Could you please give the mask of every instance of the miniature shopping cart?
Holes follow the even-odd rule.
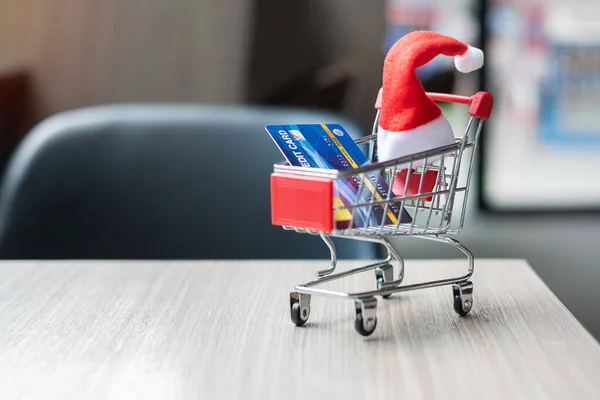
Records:
[[[274,170],[271,176],[271,204],[273,224],[288,230],[320,236],[330,250],[331,263],[328,269],[318,271],[316,279],[296,286],[290,296],[291,320],[300,327],[309,319],[312,294],[354,299],[356,313],[355,328],[361,335],[368,336],[375,330],[377,323],[376,309],[378,296],[386,298],[395,293],[452,284],[454,311],[461,316],[467,315],[473,306],[473,285],[470,280],[474,269],[474,256],[464,245],[446,235],[459,233],[463,225],[477,144],[484,122],[489,118],[493,105],[492,96],[486,92],[479,92],[471,97],[434,93],[428,93],[429,98],[435,101],[465,104],[470,115],[464,134],[451,145],[383,162],[373,162],[377,141],[377,129],[381,103],[380,95],[375,106],[377,111],[372,134],[354,141],[359,145],[368,146],[370,164],[356,169],[338,170],[297,167],[285,162],[274,165]],[[404,278],[404,261],[389,239],[394,236],[411,236],[446,243],[460,250],[468,259],[468,271],[462,276],[401,286]],[[387,249],[387,257],[380,262],[334,274],[338,259],[331,237],[350,238],[380,243]],[[377,289],[363,292],[349,293],[316,288],[323,283],[374,269]],[[344,179],[356,179],[358,183],[358,200],[351,204],[342,204],[334,201],[335,181]],[[368,190],[369,182],[365,177],[375,172],[384,177],[389,187],[387,197],[376,196],[364,197],[360,191]],[[360,226],[354,225],[352,217],[347,225],[340,226],[335,217],[337,212],[346,211],[354,217],[361,210],[369,216]],[[406,211],[410,216],[407,221],[399,217],[395,224],[384,217],[391,207]],[[383,217],[375,220],[371,217],[378,206],[384,208]],[[398,270],[395,278],[393,262],[398,264]],[[468,168],[461,168],[465,162]]]

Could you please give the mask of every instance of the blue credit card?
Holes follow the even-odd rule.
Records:
[[[329,169],[335,169],[303,135],[301,131],[294,129],[287,129],[288,126],[266,126],[267,131],[274,141],[290,165],[296,166]],[[343,180],[337,179],[334,182],[334,206],[347,207],[352,204],[356,204],[357,195],[357,191],[356,187],[349,185],[346,179]],[[364,227],[368,214],[366,210],[359,210],[352,215],[347,208],[342,208],[334,212],[334,218],[336,222],[336,227],[341,228],[348,227],[351,221],[354,227]],[[369,216],[370,226],[376,224],[375,215]]]
[[[345,129],[340,124],[300,124],[296,125],[273,125],[267,126],[267,130],[273,137],[276,132],[280,138],[283,132],[287,137],[294,136],[306,141],[310,146],[311,151],[307,152],[312,156],[315,152],[327,163],[328,167],[340,170],[354,169],[370,164],[369,160]],[[354,200],[353,204],[370,202],[374,200],[381,201],[386,200],[389,192],[390,199],[396,198],[383,177],[378,171],[372,171],[359,176],[341,180],[353,188]],[[384,225],[397,224],[399,215],[401,215],[401,222],[411,222],[412,218],[404,209],[400,214],[400,207],[398,203],[388,202],[387,206],[383,204],[374,206],[371,211],[368,207],[355,208],[355,216],[352,225],[357,227],[356,222],[362,223],[368,215],[370,221],[369,226],[379,226],[383,221]],[[356,220],[356,214],[360,214],[360,220]],[[295,156],[292,150],[291,157]]]
[[[301,124],[297,125],[282,126],[291,130],[298,131],[311,143],[318,153],[322,155],[333,167],[340,170],[353,169],[371,164],[368,158],[361,150],[354,140],[340,124]],[[397,224],[398,216],[402,215],[401,222],[411,222],[412,218],[405,210],[400,214],[400,204],[392,202],[395,196],[389,189],[389,185],[378,171],[373,171],[360,176],[355,176],[351,183],[360,193],[360,203],[387,200],[389,190],[390,201],[386,208],[385,204],[373,207],[373,213],[377,216],[378,226],[382,221],[385,212],[384,225]]]

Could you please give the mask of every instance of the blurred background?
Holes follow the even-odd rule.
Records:
[[[93,126],[101,123],[94,110],[106,111],[113,124],[103,130],[118,126],[117,107],[135,105],[135,117],[155,127],[168,120],[175,125],[160,125],[174,136],[178,130],[172,107],[184,107],[181,118],[187,122],[208,114],[222,136],[208,135],[213,141],[226,141],[232,120],[274,109],[314,110],[344,119],[355,136],[370,134],[385,52],[398,38],[414,29],[432,29],[482,48],[486,55],[484,70],[466,75],[456,73],[451,58],[439,57],[417,72],[427,90],[469,95],[484,89],[493,93],[496,105],[483,135],[465,229],[459,238],[479,257],[523,258],[593,335],[600,338],[600,245],[600,187],[597,183],[600,154],[600,5],[597,1],[531,0],[306,0],[297,3],[272,0],[60,0],[3,0],[0,4],[0,164],[5,177],[0,196],[0,217],[4,218],[0,239],[1,258],[45,258],[22,244],[17,253],[2,249],[24,243],[41,229],[55,237],[67,230],[67,219],[89,217],[95,197],[93,184],[104,169],[101,159],[95,159],[93,179],[82,175],[90,156],[68,165],[67,150],[41,169],[47,173],[37,180],[23,164],[41,152],[35,147],[48,131],[60,132],[62,123],[71,128],[81,122],[81,114],[67,114],[76,110],[89,110]],[[246,226],[268,235],[279,229],[269,226],[268,172],[281,157],[263,130],[265,119],[252,126],[244,121],[234,128],[249,145],[238,151],[249,152],[252,165],[257,164],[257,183],[236,192],[255,200],[257,221],[239,220],[224,235],[250,231]],[[204,192],[192,188],[190,182],[205,182],[210,173],[222,175],[216,180],[235,179],[246,182],[231,149],[210,150],[206,143],[195,149],[185,142],[195,161],[187,165],[190,178],[180,185],[171,178],[169,188],[185,197],[188,189],[206,201],[221,202],[204,183]],[[202,219],[207,209],[192,202],[183,207],[188,228],[179,228],[199,250],[188,257],[202,258],[207,237],[197,237],[222,222]],[[398,248],[406,258],[432,258],[460,256],[451,250],[414,239],[398,240]],[[90,238],[84,245],[60,239],[72,253],[49,254],[47,258],[100,257],[93,250],[117,234],[109,229],[101,243]],[[122,154],[121,163],[105,170],[128,175],[127,160],[140,153],[115,143],[94,149]],[[170,158],[136,168],[156,177],[179,161],[176,153]],[[29,190],[34,181],[63,192],[70,202],[59,207],[47,192]],[[10,208],[42,203],[55,218]],[[99,229],[93,223],[78,223],[74,236],[89,237]],[[231,248],[218,257],[264,257],[264,252],[236,253],[234,242]],[[464,109],[445,108],[455,125],[463,127]],[[158,188],[145,199],[133,203],[137,210],[153,200]],[[16,215],[29,216],[25,224],[14,233]],[[60,166],[61,178],[54,176],[47,165]],[[291,257],[309,256],[304,246]],[[64,189],[66,182],[77,182],[79,189]],[[225,110],[222,121],[215,121],[216,110]],[[87,202],[85,213],[74,199]],[[119,224],[132,213],[115,216]],[[24,143],[28,143],[20,158],[15,155]],[[113,187],[111,196],[127,190]],[[18,200],[29,192],[34,200]],[[286,233],[282,240],[291,241],[293,233]],[[124,244],[135,233],[118,239]],[[302,245],[323,246],[317,240]],[[108,257],[127,257],[123,251]],[[211,159],[208,165],[192,164]],[[55,124],[40,124],[48,118]],[[161,112],[172,113],[161,119]]]

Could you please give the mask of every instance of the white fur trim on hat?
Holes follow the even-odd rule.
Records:
[[[443,114],[432,121],[411,130],[399,132],[387,131],[378,126],[378,161],[384,161],[401,157],[444,146],[454,144],[455,138],[451,126],[446,118]],[[429,158],[428,162],[434,161],[440,157]],[[403,168],[408,167],[408,164],[404,164],[398,167]],[[412,167],[418,167],[418,161]]]
[[[475,47],[468,46],[468,50],[462,55],[454,57],[455,65],[457,70],[464,73],[468,73],[478,69],[482,67],[484,62],[484,56],[483,51]]]

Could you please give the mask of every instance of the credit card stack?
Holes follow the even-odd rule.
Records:
[[[358,168],[370,164],[369,160],[342,126],[337,124],[300,124],[298,125],[267,125],[266,129],[290,165],[315,168],[345,170]],[[341,206],[387,199],[389,185],[377,170],[360,175],[349,178],[338,179],[334,180],[334,206]],[[371,211],[366,207],[338,210],[334,214],[337,229],[345,229],[350,226],[358,228],[366,226],[380,226],[384,219],[384,225],[396,225],[401,217],[401,223],[412,222],[411,216],[404,209],[400,213],[400,204],[390,202],[386,210],[384,204],[374,206]],[[392,191],[390,198],[395,198]]]

